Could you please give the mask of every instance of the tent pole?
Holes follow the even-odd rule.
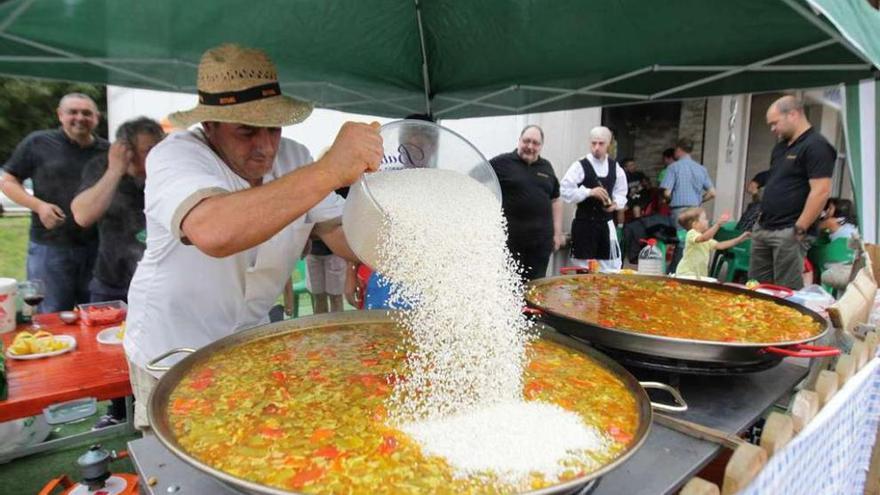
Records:
[[[872,68],[870,64],[814,64],[812,65],[778,65],[754,67],[747,70],[751,72],[796,71],[857,71],[861,70],[868,71]],[[667,65],[659,65],[654,69],[658,72],[716,72],[732,70],[742,66],[729,66],[725,65],[709,66],[689,66]]]
[[[416,15],[419,33],[420,46],[422,57],[422,73],[425,101],[425,113],[430,116],[432,114],[431,103],[431,99],[430,82],[428,68],[428,63],[423,25],[419,0],[414,0],[416,11]]]
[[[77,55],[73,53],[62,50],[18,36],[0,32],[0,37],[25,45],[58,55],[65,56],[75,61],[99,67],[114,72],[118,73],[173,90],[179,90],[178,86],[165,81],[147,76],[131,71],[100,62],[92,61]]]
[[[656,99],[717,80],[725,78],[739,73],[748,71],[754,68],[767,65],[780,60],[812,51],[837,43],[834,39],[829,39],[824,41],[816,43],[749,64],[745,66],[735,68],[728,71],[703,78],[672,88],[651,95],[651,99]]]
[[[142,64],[162,64],[179,63],[193,68],[197,68],[197,64],[179,61],[178,59],[157,59],[117,58],[83,57],[75,59],[69,57],[51,56],[18,56],[10,55],[8,56],[0,56],[0,62],[25,63],[79,63],[83,62],[92,63],[104,63],[108,64],[113,63]]]
[[[653,71],[653,66],[649,66],[626,73],[574,90],[570,90],[564,93],[528,104],[518,108],[516,112],[521,113],[525,110],[546,104],[555,101],[569,97],[584,91],[588,91],[616,82],[641,75],[641,74]]]
[[[650,95],[628,93],[612,92],[589,90],[579,90],[575,92],[577,95],[600,96],[612,97],[625,99],[642,100],[647,100]],[[528,85],[520,85],[518,89],[558,93],[571,93],[570,89],[557,88],[551,87]]]
[[[0,23],[0,33],[4,33],[9,26],[22,15],[25,11],[29,9],[31,5],[36,1],[34,0],[27,0],[23,2]]]
[[[451,107],[440,110],[434,115],[440,117],[438,116],[453,111],[459,108],[475,104],[487,99],[489,99],[504,93],[515,90],[519,87],[513,85],[470,100],[462,100],[462,102]]]
[[[477,99],[472,100],[468,100],[464,99],[441,94],[436,96],[437,99],[443,99],[451,101],[458,103],[463,103],[466,105],[474,105],[506,111],[515,112],[518,108],[505,105],[501,105],[497,104],[489,103],[482,101],[477,101]]]

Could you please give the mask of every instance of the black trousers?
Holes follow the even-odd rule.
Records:
[[[553,242],[551,237],[550,241],[526,242],[508,241],[508,247],[513,257],[520,265],[523,269],[523,280],[528,281],[540,278],[545,277],[551,254],[553,250]]]

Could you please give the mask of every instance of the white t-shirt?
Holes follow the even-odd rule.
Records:
[[[200,130],[173,133],[148,154],[146,167],[145,208],[148,235],[146,251],[133,277],[129,291],[129,305],[124,346],[128,360],[141,367],[164,352],[181,347],[200,348],[236,331],[268,321],[268,312],[280,294],[304,248],[314,224],[341,216],[344,200],[333,192],[299,218],[262,244],[246,251],[222,258],[212,257],[181,241],[180,221],[199,201],[216,194],[245,190],[251,186],[230,169],[205,143]],[[282,138],[273,168],[263,179],[267,183],[314,161],[304,145]]]

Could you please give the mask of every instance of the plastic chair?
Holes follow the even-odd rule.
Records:
[[[751,240],[747,240],[725,251],[717,252],[721,254],[711,272],[711,276],[718,279],[722,269],[725,265],[727,269],[724,282],[733,282],[737,274],[742,273],[748,273],[751,247]]]
[[[809,250],[807,256],[816,271],[817,279],[821,281],[821,273],[826,270],[826,265],[833,263],[842,263],[846,264],[854,262],[855,252],[848,247],[848,238],[841,238],[833,240],[824,239],[820,238]]]
[[[299,300],[302,295],[307,295],[311,297],[306,287],[306,263],[304,259],[300,259],[297,263],[294,271],[292,275],[292,316],[295,318],[299,316]]]
[[[721,226],[714,238],[716,240],[720,242],[736,238],[742,233],[736,228],[737,222],[729,221]],[[715,251],[710,264],[709,274],[715,274],[719,273],[721,261],[724,256],[727,255],[732,257],[733,253],[722,251]],[[749,261],[747,257],[745,261]]]

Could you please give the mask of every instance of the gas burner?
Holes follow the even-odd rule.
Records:
[[[593,346],[625,367],[633,367],[665,372],[673,374],[708,375],[734,375],[764,371],[777,365],[781,362],[781,358],[764,360],[753,363],[733,365],[726,363],[718,363],[687,360],[650,355],[610,348],[594,344]]]

